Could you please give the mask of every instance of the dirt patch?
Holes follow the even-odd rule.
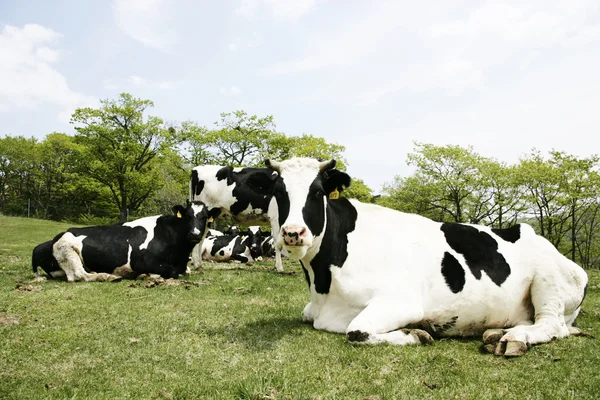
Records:
[[[17,286],[16,284],[15,290],[25,292],[38,292],[43,290],[43,287],[38,285],[26,285],[18,284]]]
[[[174,278],[165,279],[161,277],[150,276],[146,276],[140,275],[136,281],[129,284],[128,287],[133,287],[150,288],[160,286],[182,286],[187,289],[197,286],[203,286],[209,284],[209,281],[205,279],[201,281],[197,282],[192,282],[183,280],[173,279]]]
[[[20,322],[18,318],[19,317],[14,316],[0,316],[0,326],[3,326],[18,325]]]

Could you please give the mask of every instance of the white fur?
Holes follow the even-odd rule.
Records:
[[[447,243],[439,223],[417,215],[403,213],[375,205],[349,200],[359,213],[355,228],[348,236],[348,257],[343,266],[331,265],[332,281],[328,295],[315,292],[313,271],[310,262],[319,251],[332,251],[320,248],[325,228],[321,236],[313,237],[308,233],[313,242],[303,246],[284,246],[290,257],[301,259],[311,281],[311,301],[303,310],[303,320],[313,322],[314,328],[341,333],[360,331],[368,334],[367,343],[387,342],[398,345],[420,343],[417,337],[397,330],[411,324],[445,324],[455,319],[455,326],[442,332],[443,336],[469,336],[479,334],[489,328],[509,328],[501,341],[521,341],[528,344],[541,343],[569,335],[569,328],[577,315],[587,277],[584,271],[557,251],[547,240],[537,235],[529,225],[521,224],[521,238],[515,243],[506,242],[492,233],[491,229],[481,226],[475,227],[494,237],[512,272],[499,287],[483,271],[480,281],[473,276],[462,255],[454,251]],[[291,208],[289,217],[282,227],[290,224],[306,226],[301,214],[310,184],[318,174],[318,161],[308,159],[292,159],[281,163],[280,170],[290,197]],[[441,272],[441,262],[445,251],[451,253],[463,265],[466,280],[463,290],[456,294],[450,291]],[[282,242],[281,233],[275,242]],[[529,324],[533,317],[536,323]]]
[[[157,216],[152,216],[138,219],[133,221],[123,223],[123,226],[134,227],[141,226],[147,231],[147,235],[145,241],[139,246],[140,250],[147,248],[150,242],[154,237],[154,229],[156,226],[157,220],[161,215],[155,215]]]
[[[113,275],[104,273],[89,273],[85,271],[82,260],[82,241],[87,237],[83,235],[77,237],[68,231],[60,237],[53,246],[53,254],[59,265],[66,275],[68,282],[87,281],[104,281],[112,277],[116,279],[117,277]],[[53,274],[53,276],[60,276],[60,274]]]

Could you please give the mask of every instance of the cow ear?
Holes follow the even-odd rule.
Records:
[[[208,211],[209,218],[213,218],[213,219],[218,217],[221,213],[221,209],[219,208],[214,208]]]
[[[335,169],[327,171],[327,173],[323,175],[324,177],[323,187],[327,195],[333,194],[336,190],[340,192],[349,187],[351,183],[351,177],[344,172]],[[334,196],[330,198],[338,198]]]
[[[182,218],[185,213],[186,209],[186,208],[180,205],[176,205],[174,206],[173,206],[172,210],[174,214],[175,215],[179,218]]]

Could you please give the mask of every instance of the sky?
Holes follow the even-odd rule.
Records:
[[[600,152],[600,0],[437,1],[323,0],[232,0],[210,1],[180,0],[3,0],[0,4],[0,134],[42,138],[53,131],[75,133],[68,120],[75,107],[98,106],[98,99],[115,98],[123,91],[156,103],[151,113],[169,122],[192,120],[210,128],[222,112],[241,110],[261,116],[273,115],[278,131],[291,135],[311,134],[345,146],[350,175],[364,180],[376,193],[396,175],[410,175],[405,156],[414,149],[413,142],[470,146],[481,155],[512,164],[535,148],[545,153],[553,149],[584,157]]]

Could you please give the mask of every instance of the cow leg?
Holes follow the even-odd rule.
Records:
[[[120,277],[105,273],[90,273],[86,272],[83,266],[81,253],[82,247],[82,239],[78,239],[72,234],[67,231],[53,246],[53,254],[57,261],[60,267],[65,273],[68,282],[87,281],[110,281],[119,280]]]
[[[506,329],[506,333],[500,340],[500,345],[495,354],[509,356],[520,356],[532,345],[549,342],[552,340],[569,336],[570,332],[569,328],[565,322],[564,312],[565,308],[565,300],[561,290],[557,290],[560,286],[556,284],[556,277],[550,273],[542,277],[536,277],[532,283],[531,288],[531,296],[532,302],[535,312],[535,320],[532,325],[526,324],[520,324],[512,328]]]
[[[364,343],[368,344],[387,343],[398,345],[415,344],[428,344],[434,341],[427,332],[418,329],[408,330],[398,330],[409,324],[419,322],[423,316],[422,308],[417,304],[410,304],[410,302],[386,299],[381,299],[370,302],[368,306],[353,319],[349,325],[346,331],[348,341],[354,343]]]
[[[191,256],[192,267],[195,269],[201,269],[202,267],[202,248],[201,243],[200,243],[195,246],[194,247],[192,251]]]
[[[282,260],[281,251],[279,248],[276,248],[275,251],[275,267],[278,272],[283,272]]]

